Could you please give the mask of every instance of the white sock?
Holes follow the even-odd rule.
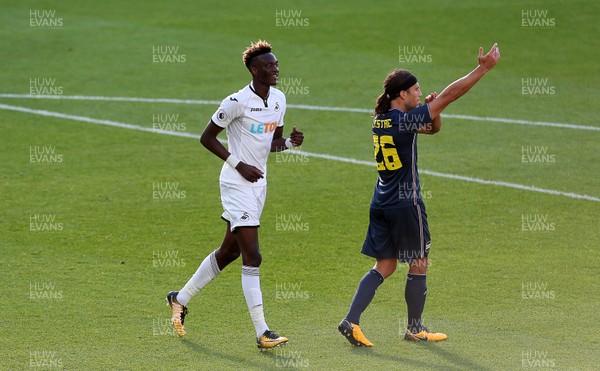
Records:
[[[258,339],[268,328],[264,318],[262,295],[260,288],[260,284],[259,267],[253,267],[242,265],[242,287],[252,321],[255,327]]]
[[[186,306],[190,299],[209,283],[220,273],[215,256],[215,250],[210,255],[205,258],[195,273],[179,292],[176,299],[182,305]]]

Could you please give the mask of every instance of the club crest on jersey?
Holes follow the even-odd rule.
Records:
[[[251,125],[250,132],[254,134],[264,134],[272,132],[274,132],[276,128],[277,123],[275,122],[271,122],[267,123],[255,124],[254,123]]]
[[[279,111],[280,107],[279,102],[276,102],[275,104],[274,111],[277,112]]]

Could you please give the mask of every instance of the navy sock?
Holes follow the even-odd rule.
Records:
[[[421,316],[424,308],[427,290],[426,281],[426,275],[418,275],[408,274],[405,289],[405,299],[407,304],[408,314],[408,328],[411,332],[416,333],[421,331],[422,323]]]
[[[364,275],[359,284],[348,313],[346,319],[350,322],[358,325],[362,312],[365,310],[372,300],[378,287],[383,283],[384,277],[379,272],[374,269],[372,269]]]

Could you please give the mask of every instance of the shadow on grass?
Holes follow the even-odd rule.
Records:
[[[443,349],[442,344],[424,342],[422,343],[415,343],[412,345],[416,346],[423,347],[439,356],[442,359],[447,361],[451,366],[447,364],[443,365],[437,365],[431,362],[418,361],[413,358],[408,357],[404,357],[401,355],[392,355],[378,352],[376,348],[351,347],[349,350],[352,354],[374,357],[383,360],[405,365],[411,369],[418,368],[422,368],[426,369],[437,368],[449,369],[451,367],[461,370],[469,369],[472,370],[482,370],[486,371],[490,369],[474,362],[469,359]],[[412,354],[408,353],[409,357]]]
[[[464,369],[488,371],[490,369],[478,364],[467,358],[461,356],[455,353],[449,351],[443,348],[443,343],[423,342],[413,344],[416,346],[424,347],[437,355],[441,358],[451,363],[459,369],[464,370]]]
[[[405,365],[411,369],[418,368],[425,368],[433,366],[430,363],[418,362],[411,358],[406,358],[399,355],[391,355],[378,352],[376,348],[356,347],[348,348],[352,354],[357,355],[374,357],[378,358],[382,360],[389,361],[400,364]]]
[[[263,363],[255,362],[245,357],[236,356],[229,353],[222,352],[214,349],[209,348],[188,339],[182,339],[182,343],[192,351],[209,356],[215,357],[227,360],[233,362],[237,364],[241,367],[255,367],[262,370],[271,368],[270,366]],[[269,353],[267,352],[260,352],[263,353]],[[256,352],[259,352],[258,348]]]

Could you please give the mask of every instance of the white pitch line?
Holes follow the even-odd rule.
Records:
[[[104,125],[145,132],[182,137],[200,139],[199,135],[189,133],[155,129],[146,127],[109,120],[97,119],[83,116],[66,114],[62,113],[44,110],[32,109],[24,107],[0,104],[0,109],[15,111],[48,117],[52,117],[83,122]],[[507,182],[487,180],[477,178],[426,170],[420,170],[420,173],[438,177],[464,181],[488,185],[493,185],[547,194],[564,196],[572,198],[599,202],[600,198],[592,196],[546,189]],[[293,153],[329,160],[369,166],[374,167],[373,162],[337,156],[295,150]]]
[[[86,96],[76,95],[72,96],[58,95],[39,95],[17,94],[0,94],[0,98],[39,99],[66,100],[97,101],[136,102],[151,103],[195,104],[202,105],[219,105],[221,101],[160,98],[122,97]],[[484,117],[465,115],[443,114],[444,118],[468,120],[473,121],[482,121],[525,125],[551,127],[596,131],[600,131],[600,126],[575,125],[573,124],[524,120],[504,118]],[[301,105],[288,104],[287,107],[291,108],[318,111],[348,112],[355,113],[371,113],[372,110],[360,108],[337,107],[327,106]]]
[[[137,125],[123,123],[109,120],[97,119],[84,116],[65,114],[62,113],[44,110],[31,109],[24,107],[0,104],[0,109],[9,110],[49,117],[53,117],[96,124],[111,126],[133,130],[149,132],[175,136],[191,138],[199,138],[199,136],[191,133],[170,131],[144,127]]]

